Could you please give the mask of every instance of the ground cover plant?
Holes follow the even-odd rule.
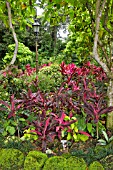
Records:
[[[106,86],[104,85],[107,80],[106,74],[104,72],[101,67],[98,67],[88,62],[81,67],[78,67],[74,64],[69,64],[67,65],[62,61],[59,71],[63,75],[63,80],[60,85],[60,87],[56,87],[55,91],[51,91],[45,92],[40,90],[38,76],[34,75],[35,73],[35,69],[30,67],[30,65],[26,65],[26,69],[23,73],[21,69],[20,71],[16,73],[17,87],[18,85],[18,81],[22,82],[23,77],[25,80],[33,76],[30,81],[24,81],[22,86],[21,82],[17,93],[14,89],[13,93],[10,93],[10,101],[0,100],[0,106],[2,122],[0,134],[6,137],[10,136],[16,136],[22,140],[30,140],[36,145],[40,146],[40,148],[44,153],[48,147],[51,149],[55,147],[55,140],[60,143],[62,139],[65,139],[71,142],[71,143],[89,140],[93,138],[98,138],[102,134],[101,130],[105,130],[105,126],[103,123],[103,117],[109,112],[113,110],[113,107],[107,107],[106,96]],[[11,72],[7,72],[3,73],[3,76],[6,77],[14,75],[13,70]],[[22,91],[23,86],[24,88]],[[16,82],[15,85],[16,88]]]

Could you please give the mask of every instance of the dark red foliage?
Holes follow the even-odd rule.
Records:
[[[25,111],[29,111],[30,114],[27,116],[26,121],[28,122],[28,126],[26,128],[34,126],[34,130],[30,131],[35,133],[39,136],[38,140],[40,140],[42,144],[43,151],[45,151],[48,143],[53,141],[56,137],[60,139],[61,137],[61,131],[67,126],[67,132],[70,132],[70,124],[74,123],[76,120],[65,121],[64,119],[67,114],[71,118],[77,114],[82,114],[82,110],[84,109],[84,111],[87,116],[87,121],[93,120],[96,124],[99,120],[101,115],[109,112],[113,110],[113,107],[107,107],[105,98],[106,96],[106,92],[103,85],[107,78],[104,72],[101,67],[98,67],[88,62],[80,68],[73,64],[66,65],[63,61],[60,66],[61,66],[61,72],[64,77],[64,81],[60,87],[54,92],[42,93],[39,88],[35,94],[30,89],[26,92],[22,93],[21,98],[16,100],[14,99],[14,95],[11,96],[10,105],[3,101],[0,101],[0,103],[4,105],[9,108],[10,112],[9,113],[8,118],[15,116],[15,112],[21,108]],[[35,69],[33,69],[27,64],[25,73],[29,76],[35,72]],[[29,116],[33,113],[34,115],[34,120],[28,120]],[[90,137],[88,133],[83,131],[79,131],[79,133],[86,135]],[[38,81],[33,82],[35,87],[37,85],[38,88]],[[5,110],[1,106],[0,110]],[[5,72],[3,76],[6,76]],[[24,117],[25,112],[22,116]]]
[[[38,140],[40,140],[42,144],[42,150],[45,151],[47,147],[47,144],[54,141],[55,138],[60,139],[61,139],[61,130],[62,130],[66,127],[68,128],[69,125],[77,121],[78,120],[68,121],[64,121],[64,119],[66,115],[66,114],[63,113],[62,112],[60,118],[59,116],[55,114],[50,112],[47,116],[47,114],[43,115],[43,113],[41,113],[38,115],[37,116],[37,120],[34,121],[29,124],[32,125],[35,127],[35,130],[31,130],[31,132],[35,132],[38,136]]]
[[[29,65],[31,64],[27,64],[25,67],[26,69],[25,74],[26,72],[27,76],[29,76],[35,72],[36,72],[36,68],[33,68]]]

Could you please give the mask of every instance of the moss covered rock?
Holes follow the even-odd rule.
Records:
[[[104,169],[101,163],[97,161],[93,161],[95,162],[91,163],[88,169],[89,170],[104,170]]]
[[[60,71],[58,70],[60,70],[60,66],[57,64],[52,64],[52,65],[44,67],[38,72],[39,86],[42,91],[46,92],[53,91],[58,87],[61,85],[62,81],[62,76]]]
[[[51,170],[49,169],[54,170],[69,170],[67,166],[67,162],[66,158],[65,158],[61,156],[54,156],[50,158],[45,162],[45,164],[43,170]]]
[[[14,170],[19,170],[23,167],[24,161],[24,156],[22,152],[16,149],[3,149],[1,150],[0,151],[0,169],[3,170],[12,170],[16,169]]]
[[[40,170],[43,166],[48,157],[47,156],[47,155],[41,152],[37,151],[30,151],[26,157],[24,164],[24,170]]]
[[[74,156],[71,156],[71,157],[67,159],[67,165],[69,170],[86,170],[87,166],[86,163],[83,158],[79,158]]]

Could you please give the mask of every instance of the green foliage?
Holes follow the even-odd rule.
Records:
[[[1,99],[4,100],[8,100],[9,99],[9,95],[7,86],[8,82],[6,78],[5,80],[4,77],[1,73],[0,78],[0,101]]]
[[[23,141],[22,139],[15,136],[11,136],[10,138],[10,136],[6,137],[1,136],[0,139],[0,148],[8,149],[11,148],[20,150],[20,151],[26,155],[29,151],[36,149],[36,148],[31,141],[32,140],[25,140]]]
[[[89,148],[89,147],[86,148],[85,150],[77,148],[78,149],[74,148],[72,150],[72,147],[70,151],[71,155],[81,158],[83,158],[87,164],[89,166],[92,162],[96,161],[100,161],[101,163],[103,166],[103,168],[105,163],[104,159],[106,158],[107,159],[111,154],[112,156],[113,151],[113,147],[112,143],[106,146],[101,146],[97,145],[96,148],[93,143],[92,147]],[[87,147],[89,145],[87,144],[86,142]],[[77,145],[80,146],[80,144]],[[99,160],[103,160],[101,161]],[[106,163],[107,165],[107,162]]]
[[[24,65],[28,63],[33,63],[34,56],[35,56],[33,52],[30,51],[28,47],[26,47],[23,43],[19,43],[18,52],[17,56],[16,63],[20,68],[23,68],[23,64]],[[13,56],[15,45],[16,44],[12,44],[8,46],[8,53],[6,53],[6,55],[3,59],[3,61],[6,65],[9,64]]]
[[[42,167],[47,159],[47,155],[43,153],[36,151],[30,151],[26,157],[24,164],[24,170],[35,170],[33,169],[37,170],[41,170]]]
[[[83,130],[84,132],[85,128],[83,129],[81,128],[81,124],[80,123],[82,122],[79,122],[80,120],[76,119],[76,117],[69,118],[71,117],[67,116],[63,119],[66,120],[71,120],[69,121],[73,120],[77,120],[77,122],[71,124],[70,126],[70,130],[69,133],[67,128],[66,127],[63,131],[62,129],[62,137],[67,139],[69,141],[70,140],[74,140],[76,142],[80,141],[84,141],[84,142],[89,139],[89,137],[83,134],[81,134],[80,135],[79,130]],[[82,121],[84,119],[81,118]],[[83,126],[83,121],[82,124]]]
[[[27,25],[31,27],[32,26],[31,24],[33,21],[33,16],[35,16],[36,12],[34,8],[35,4],[35,0],[32,0],[32,2],[30,1],[22,0],[24,1],[18,0],[20,1],[11,0],[9,1],[8,1],[10,5],[12,13],[12,21],[13,25],[19,25],[20,27],[20,29],[25,28],[26,24]],[[4,1],[0,0],[1,7],[0,12],[0,18],[7,27],[8,27],[7,11],[6,2],[7,1]]]
[[[99,163],[101,162],[95,161],[92,163],[91,163],[88,169],[89,170],[104,170],[103,166]]]
[[[86,163],[83,158],[79,158],[74,156],[71,156],[71,157],[67,159],[67,163],[68,167],[69,170],[79,170],[77,169],[82,170],[86,170],[87,166]]]
[[[89,37],[88,35],[84,35],[85,33],[84,31],[82,36],[82,33],[81,36],[78,30],[78,34],[76,30],[75,29],[73,34],[72,32],[69,37],[69,41],[68,39],[66,47],[64,51],[64,55],[68,58],[68,61],[70,57],[70,62],[72,62],[77,63],[75,64],[79,66],[81,65],[90,59],[91,60],[89,57],[90,53],[92,49],[92,47],[89,48],[89,45],[86,44],[88,43],[86,38],[83,37],[86,36],[87,36],[88,39]]]
[[[102,131],[102,132],[104,139],[99,139],[98,141],[100,145],[106,145],[110,143],[112,140],[113,142],[113,136],[110,137],[110,139],[105,131]]]
[[[47,170],[51,169],[52,170],[69,170],[67,166],[67,163],[66,158],[65,158],[61,156],[54,156],[50,158],[45,162],[43,170]]]
[[[50,158],[45,162],[45,164],[43,170],[49,170],[47,169],[56,170],[78,170],[78,169],[82,170],[86,170],[87,165],[86,164],[84,160],[82,159],[84,158],[78,158],[73,156],[69,157],[67,157],[67,160],[65,156],[64,157],[62,156],[54,156]]]
[[[51,91],[55,91],[56,87],[57,88],[61,85],[62,81],[62,76],[60,72],[59,71],[60,69],[59,65],[56,64],[52,64],[52,65],[45,67],[44,67],[38,72],[39,86],[40,89],[45,92]]]
[[[22,152],[16,149],[4,149],[0,150],[0,169],[5,170],[10,170],[14,169],[19,170],[23,167],[24,161],[24,156]]]

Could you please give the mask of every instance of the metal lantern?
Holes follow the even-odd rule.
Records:
[[[39,22],[36,18],[35,21],[33,25],[32,24],[34,31],[34,33],[37,35],[39,32],[40,23]]]
[[[36,36],[36,75],[38,72],[39,67],[38,64],[38,36],[40,24],[38,20],[36,18],[35,21],[33,25],[32,24],[34,31],[34,32]]]

